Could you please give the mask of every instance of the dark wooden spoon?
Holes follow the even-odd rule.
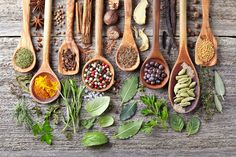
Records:
[[[113,85],[114,81],[114,76],[115,74],[114,69],[111,63],[106,59],[102,56],[103,50],[103,42],[102,38],[103,24],[103,16],[104,4],[104,0],[96,0],[96,9],[95,14],[96,12],[95,23],[95,27],[96,31],[95,36],[95,42],[96,52],[95,56],[84,65],[82,72],[82,79],[84,83],[87,87],[88,88],[93,91],[101,92],[106,91]],[[87,83],[85,83],[84,75],[86,67],[90,64],[96,61],[100,61],[105,63],[108,64],[109,67],[112,74],[112,79],[110,83],[106,88],[102,89],[95,89],[88,86]]]
[[[191,105],[185,108],[185,112],[182,113],[188,113],[192,111],[197,107],[200,95],[200,84],[197,72],[192,62],[188,52],[187,45],[187,24],[186,19],[187,21],[187,15],[186,11],[187,9],[186,4],[186,0],[180,0],[180,37],[179,54],[176,62],[171,73],[170,78],[168,90],[169,99],[171,103],[172,107],[174,107],[174,100],[173,100],[175,95],[174,92],[174,86],[176,85],[177,81],[176,82],[176,77],[181,69],[182,69],[181,65],[184,63],[191,67],[194,72],[194,76],[193,81],[195,81],[197,84],[195,88],[195,96],[196,94],[195,100]],[[176,112],[180,112],[178,111],[176,110]]]
[[[152,50],[147,58],[143,64],[141,68],[140,74],[140,78],[143,84],[147,87],[153,89],[158,89],[164,87],[167,83],[169,79],[170,71],[168,65],[165,60],[160,51],[159,40],[160,19],[160,0],[153,0],[153,39],[153,45]],[[144,69],[147,62],[151,62],[149,61],[154,61],[159,63],[159,64],[163,65],[165,69],[165,73],[167,74],[166,78],[161,82],[161,84],[152,85],[147,83],[146,82],[144,79]]]

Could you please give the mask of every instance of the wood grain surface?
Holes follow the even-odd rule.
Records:
[[[115,111],[120,111],[121,107],[119,106],[120,102],[117,95],[111,95],[114,107],[111,112],[116,119],[114,127],[101,129],[96,125],[94,129],[104,131],[110,138],[110,143],[102,147],[93,149],[89,148],[84,148],[81,144],[81,140],[83,131],[75,135],[73,141],[67,141],[61,132],[62,126],[54,126],[55,139],[52,146],[40,143],[40,140],[34,138],[33,135],[22,127],[17,125],[15,120],[12,115],[14,106],[17,101],[17,97],[12,94],[10,88],[15,81],[15,76],[20,75],[12,69],[11,61],[11,57],[20,39],[20,35],[22,26],[22,0],[0,0],[0,96],[0,156],[33,157],[62,157],[66,156],[101,157],[133,157],[140,156],[144,157],[169,156],[208,156],[221,157],[236,156],[236,116],[235,112],[236,104],[236,37],[236,0],[212,0],[210,18],[212,27],[218,42],[219,63],[215,68],[220,72],[225,82],[227,94],[223,103],[223,113],[214,115],[214,119],[207,123],[203,119],[200,132],[196,135],[189,137],[184,133],[176,133],[169,129],[167,133],[157,128],[152,135],[148,136],[141,133],[134,137],[128,140],[117,140],[111,137],[116,131],[119,124],[119,116]],[[131,73],[121,72],[115,64],[114,55],[106,55],[109,61],[111,61],[115,68],[117,76],[123,80],[128,77]],[[57,74],[57,55],[56,51],[61,44],[58,42],[58,46],[52,44],[51,63],[53,69]],[[148,16],[146,31],[152,43],[152,10],[149,5],[147,18]],[[165,50],[161,50],[171,68],[172,68],[177,56],[177,50],[173,50],[169,57]],[[167,98],[167,87],[160,90],[146,90],[145,94],[154,94],[158,96]],[[123,0],[121,0],[121,7],[119,11],[121,16],[119,27],[123,30],[124,15]],[[52,38],[56,38],[60,42],[64,40],[64,35],[57,36],[55,29],[53,29]],[[161,32],[165,30],[163,10],[161,20]],[[54,7],[60,3],[65,6],[65,0],[54,0]],[[141,53],[142,62],[150,51]],[[42,52],[38,52],[38,66],[41,62]],[[133,119],[143,119],[139,112]],[[187,40],[195,42],[198,37],[192,37]],[[76,40],[79,44],[80,37],[76,34]],[[193,58],[194,54],[194,50],[190,50],[190,54]],[[194,23],[189,20],[188,25],[193,26]],[[35,44],[37,37],[32,33]],[[135,6],[139,0],[132,0]],[[136,97],[137,100],[142,93],[138,93]],[[93,44],[92,48],[94,48],[94,34],[93,37]],[[32,106],[36,104],[29,101]],[[139,110],[143,107],[140,103]],[[196,7],[200,9],[200,3]],[[94,33],[94,22],[93,24],[93,35]],[[121,40],[115,45],[118,46]],[[103,33],[105,35],[106,26]],[[80,75],[75,76],[80,79]],[[47,108],[43,104],[42,108]],[[66,31],[65,27],[61,30]]]

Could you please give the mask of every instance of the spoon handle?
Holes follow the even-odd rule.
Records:
[[[101,56],[103,51],[102,33],[103,17],[104,1],[105,0],[96,0],[96,12],[95,29],[96,27],[95,39],[96,51],[97,55]]]
[[[203,17],[203,21],[202,25],[207,28],[209,28],[210,27],[209,22],[209,12],[210,4],[210,0],[202,0],[202,9]]]
[[[75,0],[67,0],[66,3],[66,14],[67,18],[66,20],[67,24],[66,37],[68,40],[72,38],[73,36],[73,24],[74,24],[73,22],[74,20]]]
[[[132,33],[131,26],[132,12],[132,0],[124,0],[125,14],[125,22],[124,31],[124,35],[126,35],[130,36],[130,33]]]
[[[186,0],[180,0],[180,43],[179,47],[180,45],[180,50],[183,49],[187,49],[187,24],[186,19],[187,21],[187,17],[186,8],[187,10],[186,4]],[[183,52],[182,50],[181,52]]]
[[[160,49],[159,44],[159,37],[160,21],[160,0],[153,0],[153,39],[154,37],[153,42],[153,49],[154,51],[158,51]]]
[[[30,0],[24,0],[23,3],[23,32],[22,37],[29,37],[30,35],[29,31],[30,33]]]
[[[52,13],[52,1],[54,0],[46,0],[45,3],[45,22],[44,33],[44,37],[43,54],[43,63],[41,64],[45,65],[48,64],[49,66],[49,61],[50,45],[51,29]]]

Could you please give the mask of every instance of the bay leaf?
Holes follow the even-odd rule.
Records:
[[[138,133],[142,125],[143,121],[141,120],[139,121],[131,121],[123,124],[118,128],[118,132],[117,133],[115,136],[116,138],[121,139],[127,139],[132,137]]]
[[[173,130],[177,132],[181,132],[183,130],[184,126],[184,121],[183,117],[176,114],[172,115],[171,114],[170,121],[170,125]]]
[[[94,146],[102,145],[108,143],[108,141],[109,141],[107,136],[103,133],[98,131],[93,131],[95,132],[89,132],[85,133],[82,139],[82,142],[83,146],[89,147]]]
[[[215,71],[215,89],[217,94],[221,96],[224,101],[224,97],[223,97],[225,94],[225,87],[223,81],[221,77],[217,71]]]
[[[214,102],[217,110],[222,113],[222,105],[217,95],[215,93],[214,96]]]
[[[109,115],[105,115],[105,116],[100,117],[98,121],[99,126],[103,128],[111,126],[114,124],[114,118],[113,117]]]
[[[137,102],[132,102],[132,103],[125,105],[122,109],[120,116],[120,120],[123,121],[130,119],[133,115],[134,116],[137,110]]]
[[[108,107],[110,103],[110,97],[106,96],[102,96],[104,97],[98,97],[90,101],[86,104],[85,109],[92,117],[100,116],[101,114],[105,112],[105,111]]]
[[[138,82],[139,80],[138,81],[138,76],[136,75],[134,75],[132,76],[125,81],[122,86],[120,92],[120,96],[122,103],[122,104],[127,102],[133,98],[137,92],[139,84]]]
[[[195,117],[193,117],[188,121],[187,125],[186,130],[188,134],[189,135],[193,135],[197,133],[199,131],[201,123],[200,122],[199,118]]]

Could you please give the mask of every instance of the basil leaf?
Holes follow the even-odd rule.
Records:
[[[106,96],[102,96],[104,97],[100,97],[93,99],[95,100],[90,101],[86,104],[85,109],[92,117],[95,117],[100,115],[108,108],[110,101],[110,97]]]
[[[225,87],[222,79],[217,71],[215,71],[215,89],[217,94],[221,96],[224,101],[224,97],[223,97],[225,94]]]
[[[133,76],[127,79],[123,84],[120,91],[120,95],[122,103],[122,104],[127,102],[133,98],[137,92],[139,84],[138,83],[138,77],[137,75],[133,75]]]
[[[181,132],[184,127],[184,121],[183,117],[180,116],[176,114],[172,115],[171,114],[170,121],[170,125],[173,130],[177,132]]]
[[[199,130],[201,124],[199,118],[195,117],[193,117],[188,121],[187,125],[186,130],[188,134],[188,135],[192,135],[197,133]]]
[[[101,117],[100,117],[98,121],[99,126],[103,128],[111,126],[114,124],[114,118],[112,116],[106,115]]]
[[[130,119],[133,115],[134,116],[137,110],[137,102],[133,102],[133,103],[128,104],[123,107],[120,115],[120,120],[123,121]]]
[[[222,105],[217,95],[215,93],[214,96],[214,102],[217,110],[222,113]]]
[[[89,147],[94,146],[102,145],[108,143],[108,138],[104,133],[96,131],[92,132],[89,132],[85,133],[82,139],[82,142],[83,146]]]
[[[53,135],[50,133],[46,133],[48,134],[43,134],[41,137],[41,141],[44,142],[45,142],[49,145],[53,144],[52,143],[52,141]]]
[[[138,133],[142,125],[143,121],[141,120],[139,121],[133,121],[126,123],[122,124],[118,129],[118,131],[116,135],[115,136],[116,138],[121,139],[127,139],[132,137]]]
[[[82,127],[84,127],[86,129],[91,129],[93,127],[96,120],[96,119],[94,116],[93,118],[87,119],[83,119],[81,122]]]

